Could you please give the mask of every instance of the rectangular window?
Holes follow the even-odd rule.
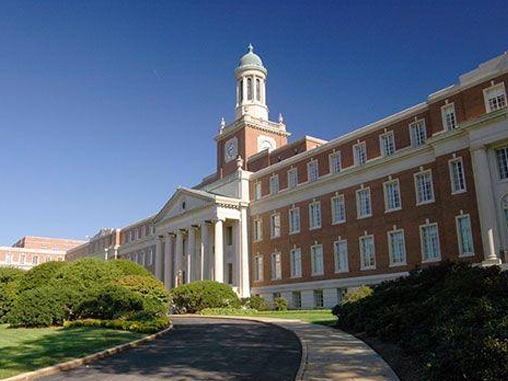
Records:
[[[258,254],[258,255],[254,257],[254,262],[255,260],[254,267],[254,281],[262,281],[263,279],[263,258],[262,256]]]
[[[348,258],[347,241],[345,240],[334,241],[335,270],[336,273],[348,272]]]
[[[25,258],[26,258],[25,254],[21,254],[20,257],[20,264],[25,264]]]
[[[314,276],[319,275],[323,275],[324,273],[323,260],[323,248],[321,244],[319,244],[311,246],[311,260],[312,274],[310,274]]]
[[[38,265],[39,259],[40,258],[36,255],[35,254],[32,258],[32,264],[34,265]]]
[[[256,182],[254,185],[254,199],[256,200],[260,200],[262,196],[262,186],[261,182]]]
[[[6,262],[7,264],[11,264],[12,262],[12,253],[6,253]]]
[[[383,157],[393,155],[395,152],[395,142],[394,135],[393,131],[391,131],[380,136],[380,143],[381,153]]]
[[[389,212],[390,211],[401,210],[401,198],[399,180],[397,179],[389,181],[383,183],[384,189],[385,207],[385,211]]]
[[[281,258],[281,253],[272,253],[271,258],[272,279],[273,280],[277,280],[281,279],[282,275]]]
[[[288,171],[288,188],[295,188],[298,184],[298,175],[297,168],[293,168]]]
[[[278,193],[279,191],[279,179],[278,175],[272,175],[270,178],[270,194],[272,194],[273,195]]]
[[[307,164],[308,168],[308,181],[311,182],[318,180],[319,176],[319,172],[318,161],[316,160],[312,160]]]
[[[422,145],[424,144],[427,137],[425,121],[422,119],[409,124],[410,130],[411,144],[413,147],[417,147]]]
[[[374,269],[376,268],[375,255],[374,238],[372,235],[360,237],[359,242],[360,250],[361,266],[361,270]]]
[[[270,230],[271,234],[271,238],[275,238],[280,237],[281,233],[281,222],[280,215],[281,214],[278,213],[271,215],[271,228]]]
[[[457,128],[456,116],[455,112],[455,108],[453,103],[450,103],[445,105],[441,107],[441,113],[443,126],[445,130],[452,130],[456,128]]]
[[[291,277],[294,278],[301,277],[302,275],[301,258],[301,249],[299,248],[295,248],[290,251],[290,261]]]
[[[389,232],[388,233],[388,237],[390,260],[390,266],[405,265],[406,263],[406,254],[404,234],[404,230],[394,230]]]
[[[433,187],[432,174],[430,170],[426,171],[415,174],[415,181],[416,203],[418,205],[427,203],[434,202],[434,194]]]
[[[140,263],[141,265],[145,265],[145,258],[146,260],[145,255],[146,257],[145,252],[144,250],[142,251],[141,252],[140,259]]]
[[[313,293],[314,303],[314,307],[317,308],[324,308],[324,301],[323,290],[314,290]]]
[[[337,173],[341,171],[341,156],[340,152],[335,152],[329,155],[329,159],[330,173]]]
[[[495,111],[500,109],[506,107],[507,103],[506,98],[506,94],[505,90],[504,83],[500,83],[500,84],[490,87],[484,90],[484,99],[487,112]]]
[[[310,204],[309,205],[309,227],[310,229],[314,229],[321,228],[321,209],[320,202],[314,202]]]
[[[300,208],[296,207],[289,210],[289,233],[292,234],[300,232]]]
[[[332,224],[342,223],[345,222],[346,218],[345,207],[345,200],[344,195],[337,195],[331,199]]]
[[[225,228],[226,234],[226,245],[228,246],[232,246],[233,244],[233,226],[228,226]]]
[[[256,241],[260,241],[263,239],[262,228],[262,220],[260,219],[256,219],[254,220],[253,229],[253,240]]]
[[[508,179],[508,146],[503,148],[497,149],[495,150],[498,167],[499,177],[501,179]]]
[[[439,240],[438,227],[436,223],[420,226],[420,234],[421,244],[422,258],[423,262],[427,262],[436,261],[440,260],[441,256],[440,251],[440,244]]]
[[[359,218],[363,218],[368,217],[372,215],[371,205],[370,192],[370,188],[363,188],[356,191],[357,205],[357,217]]]
[[[153,250],[151,247],[148,252],[148,261],[147,265],[149,266],[153,264]]]
[[[365,142],[360,142],[362,143],[355,144],[353,147],[354,160],[354,164],[357,166],[363,164],[367,161],[367,157],[366,146]]]
[[[459,249],[459,256],[469,256],[474,255],[473,241],[470,217],[469,215],[461,215],[456,217],[457,233],[458,237]]]
[[[466,191],[465,177],[462,158],[457,158],[449,161],[450,178],[451,182],[452,194],[461,193]]]
[[[292,307],[296,309],[301,309],[302,305],[301,298],[301,292],[299,291],[293,291],[292,294]]]

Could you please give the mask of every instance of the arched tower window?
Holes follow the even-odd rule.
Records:
[[[256,99],[257,101],[261,101],[261,83],[260,79],[256,79]]]
[[[243,101],[243,80],[244,79],[240,80],[239,84],[239,88],[238,90],[239,94],[238,99],[239,99],[239,103],[240,105]]]
[[[253,79],[249,78],[247,80],[247,100],[252,100],[253,98],[252,80]]]

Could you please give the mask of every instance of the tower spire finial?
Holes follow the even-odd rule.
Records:
[[[249,42],[248,48],[249,52],[253,52],[253,48],[254,49],[252,44],[250,43]]]

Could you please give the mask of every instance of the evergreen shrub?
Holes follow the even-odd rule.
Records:
[[[229,285],[220,283],[213,281],[197,281],[182,285],[170,291],[171,307],[175,313],[196,313],[206,308],[240,308],[240,302],[239,298]]]

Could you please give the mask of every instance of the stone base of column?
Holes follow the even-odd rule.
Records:
[[[502,263],[501,259],[497,258],[493,258],[491,259],[487,259],[481,262],[481,264],[483,267],[487,267],[495,265],[501,265]]]

